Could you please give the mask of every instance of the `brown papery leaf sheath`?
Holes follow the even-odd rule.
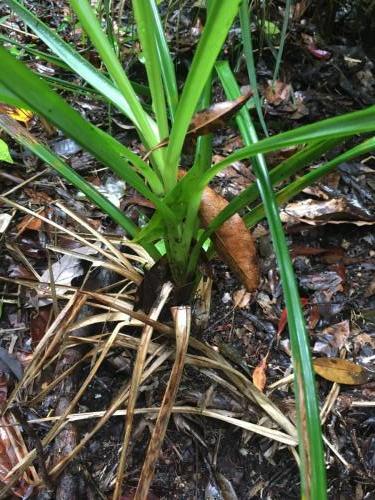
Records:
[[[260,278],[257,258],[256,249],[251,233],[240,216],[235,214],[222,224],[211,237],[217,252],[239,279],[249,292],[255,291],[258,287]],[[226,200],[212,189],[207,186],[203,193],[200,208],[200,214],[202,225],[206,228],[212,221],[228,204]]]

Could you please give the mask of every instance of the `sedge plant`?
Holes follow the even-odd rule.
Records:
[[[229,217],[240,210],[245,210],[244,218],[249,228],[266,215],[275,248],[286,303],[295,375],[295,388],[300,447],[301,492],[304,498],[326,498],[325,470],[318,408],[308,341],[294,274],[279,216],[277,202],[284,202],[344,161],[374,149],[374,138],[370,139],[296,180],[276,193],[272,187],[295,174],[343,140],[358,134],[372,133],[375,129],[375,107],[325,120],[261,139],[257,135],[248,110],[243,107],[236,118],[245,146],[212,166],[212,141],[209,135],[198,138],[193,165],[181,165],[187,172],[182,178],[179,174],[181,155],[189,125],[195,112],[208,106],[211,100],[211,83],[216,73],[229,99],[239,96],[239,89],[228,63],[218,60],[227,35],[238,15],[245,33],[245,49],[249,58],[252,45],[250,30],[246,28],[247,0],[210,0],[207,19],[182,89],[178,85],[173,60],[164,32],[156,0],[132,0],[133,11],[147,76],[147,88],[131,83],[112,43],[88,0],[70,0],[71,7],[101,60],[103,70],[97,69],[52,29],[42,22],[18,0],[5,0],[6,5],[50,48],[49,61],[55,60],[81,78],[88,91],[110,103],[133,124],[145,149],[150,152],[147,161],[133,152],[105,131],[86,120],[53,89],[64,87],[64,82],[46,81],[8,52],[9,41],[3,38],[4,47],[0,47],[0,97],[3,102],[30,109],[47,120],[93,155],[97,160],[155,205],[155,212],[146,226],[141,229],[47,147],[2,115],[0,119],[0,126],[24,146],[30,149],[105,212],[157,260],[160,256],[156,243],[163,240],[173,280],[177,286],[184,286],[196,276],[199,260],[209,236]],[[215,176],[235,161],[250,158],[258,181],[245,190],[224,209],[205,231],[200,230],[199,207],[203,190]],[[299,144],[299,151],[269,172],[263,154]],[[150,96],[151,108],[143,104],[139,94]],[[253,210],[246,209],[260,197],[262,202]],[[167,145],[163,148],[157,147],[162,141]]]

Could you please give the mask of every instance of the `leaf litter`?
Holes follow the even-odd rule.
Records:
[[[178,431],[170,424],[149,498],[162,498],[169,495],[192,497],[199,487],[244,498],[261,493],[273,499],[280,498],[287,490],[297,495],[298,486],[285,477],[297,477],[296,465],[287,450],[254,433],[254,429],[239,426],[267,418],[245,393],[243,385],[258,367],[263,380],[267,368],[266,395],[271,385],[291,373],[291,361],[286,348],[272,342],[280,325],[279,318],[285,314],[272,251],[259,261],[260,287],[241,308],[236,299],[223,303],[220,298],[227,294],[231,299],[241,286],[223,264],[218,262],[212,267],[211,312],[207,327],[201,334],[204,345],[214,345],[213,335],[235,350],[240,364],[230,361],[236,357],[222,346],[219,352],[199,351],[202,356],[214,356],[217,363],[198,370],[197,343],[187,355],[187,364],[178,395],[181,400],[189,400],[195,412],[181,414],[188,425]],[[328,348],[319,352],[320,362],[330,374],[334,365],[347,374],[372,368],[375,307],[371,290],[374,239],[371,227],[371,202],[374,191],[372,159],[365,163],[349,163],[334,184],[323,181],[308,195],[312,202],[297,205],[306,195],[299,196],[289,234],[292,243],[317,249],[316,253],[295,253],[294,260],[301,290],[308,301],[305,310],[313,346],[321,340]],[[373,73],[361,48],[321,44],[315,37],[308,48],[300,36],[311,22],[308,13],[286,53],[286,62],[292,70],[276,87],[275,97],[281,101],[269,104],[268,111],[277,129],[282,121],[292,128],[294,120],[308,120],[335,114],[338,108],[352,109],[371,96]],[[327,449],[331,466],[328,471],[331,486],[337,494],[364,497],[372,494],[371,478],[365,472],[371,469],[371,405],[374,393],[370,378],[358,385],[341,385],[341,392],[325,424],[326,435],[345,458],[349,468]],[[122,331],[116,336],[110,356],[119,355],[128,371],[113,373],[108,358],[93,377],[88,391],[79,404],[79,413],[86,409],[94,420],[102,417],[95,412],[106,412],[113,394],[129,381],[133,362],[138,348],[133,330],[130,335]],[[149,435],[153,431],[155,410],[161,401],[173,361],[161,337],[154,337],[149,344],[150,363],[161,353],[164,359],[142,386],[141,398],[154,407],[153,412],[136,415],[139,431],[135,433],[128,466],[133,478],[141,469]],[[98,432],[86,441],[85,453],[95,485],[99,485],[108,493],[114,480],[123,427],[123,413],[104,424],[101,439]],[[84,346],[90,355],[78,364],[86,375],[106,344],[106,326],[113,331],[104,318],[120,318],[107,310],[112,303],[126,311],[125,297],[111,296],[95,311],[105,322],[96,326],[94,336],[79,337],[73,329],[67,338],[69,348],[77,344]],[[47,271],[45,242],[55,245],[43,224],[32,237],[28,225],[19,237],[19,247],[39,274]],[[16,300],[24,301],[23,295],[15,297],[16,285],[25,290],[26,281],[4,287],[5,306],[1,328],[12,329],[6,318],[10,308],[19,317],[11,325],[29,324],[28,312],[15,308]],[[294,403],[290,386],[281,386],[270,397],[285,415],[293,415]],[[41,419],[55,410],[59,393],[52,387],[43,406],[35,406]],[[209,426],[201,415],[216,413],[218,401],[224,402],[227,421],[220,425],[219,420],[210,419]],[[47,310],[34,331],[37,346],[51,325]],[[13,333],[7,333],[3,345],[14,344],[16,349],[27,347],[28,335],[17,337],[15,345]],[[177,57],[183,57],[195,42],[190,33],[176,48]],[[271,65],[264,50],[259,70],[266,86]],[[319,399],[324,402],[332,382],[318,378]],[[228,133],[217,137],[217,154],[227,154]],[[54,379],[52,360],[42,373],[43,384]],[[244,178],[237,178],[231,171],[232,193],[243,188]],[[295,23],[306,13],[305,1],[295,4]],[[73,153],[70,161],[80,169],[92,164]],[[354,363],[342,370],[343,360],[336,357],[342,348]],[[7,265],[14,259],[6,250],[7,260],[0,264],[2,276],[7,274]],[[362,431],[355,444],[349,437],[353,428],[361,426]],[[183,12],[182,25],[189,34],[189,14]],[[13,223],[6,225],[3,234],[7,239],[14,230]],[[89,418],[83,413],[85,419],[81,425],[82,435],[88,431]],[[34,424],[43,435],[43,425],[52,425],[47,421]],[[171,326],[157,323],[154,327],[166,332]],[[129,320],[128,312],[117,312],[123,322]],[[284,322],[282,338],[288,343],[287,326]],[[176,35],[172,28],[173,22],[168,20],[172,43]],[[56,185],[47,177],[53,197]],[[131,498],[135,492],[126,488],[123,493]],[[101,113],[87,106],[82,108],[89,113]],[[256,232],[267,238],[267,227]],[[226,181],[221,179],[218,183],[221,193]],[[230,369],[235,369],[237,378],[230,378]],[[25,439],[27,449],[32,451],[33,444]],[[98,301],[98,295],[91,295],[89,300]],[[290,439],[275,433],[274,438]],[[337,222],[334,232],[328,226]],[[187,390],[195,388],[194,398]],[[127,397],[118,400],[123,407]],[[358,51],[351,54],[347,56],[348,49]],[[54,261],[57,254],[49,251]],[[72,419],[81,417],[71,412]],[[333,266],[339,262],[343,270]],[[55,330],[48,332],[50,340]],[[132,321],[141,321],[142,315]],[[269,421],[264,428],[272,427]]]

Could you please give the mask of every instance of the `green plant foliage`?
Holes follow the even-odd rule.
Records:
[[[9,163],[13,163],[13,160],[10,154],[9,149],[7,144],[4,140],[0,139],[0,161],[6,162]]]
[[[88,0],[71,0],[72,9],[85,33],[82,40],[90,40],[100,57],[104,70],[100,71],[83,58],[77,49],[63,40],[58,33],[35,17],[19,0],[4,1],[47,46],[53,54],[46,55],[33,49],[28,52],[67,68],[80,79],[83,87],[115,107],[133,124],[144,147],[149,153],[147,161],[84,118],[52,88],[69,88],[67,82],[52,81],[50,85],[9,52],[12,45],[4,38],[0,53],[0,101],[29,109],[46,119],[92,154],[99,161],[156,206],[150,221],[140,230],[64,162],[41,144],[2,118],[0,127],[24,146],[30,149],[89,198],[157,258],[159,254],[157,247],[166,253],[175,283],[182,286],[196,277],[199,259],[212,232],[233,214],[261,198],[262,203],[253,210],[248,210],[244,218],[249,226],[266,215],[275,247],[285,296],[296,378],[297,415],[300,433],[301,481],[303,498],[326,498],[325,476],[319,418],[308,342],[293,271],[278,213],[277,201],[284,202],[342,161],[374,149],[373,138],[291,183],[275,195],[271,187],[288,178],[347,138],[375,131],[375,106],[359,111],[321,121],[268,137],[258,94],[250,25],[252,3],[245,0],[212,0],[208,1],[207,20],[182,87],[178,89],[174,65],[159,15],[157,0],[133,0],[133,11],[147,75],[147,87],[132,84],[118,57],[111,29],[105,30]],[[232,24],[239,14],[243,37],[243,46],[258,113],[266,138],[258,138],[247,109],[243,107],[235,119],[246,145],[212,166],[212,136],[206,135],[197,139],[193,165],[183,165],[187,172],[181,179],[179,173],[182,150],[193,114],[211,103],[212,76],[215,67],[228,98],[239,96],[238,86],[227,62],[217,62]],[[200,229],[198,212],[203,190],[216,175],[236,160],[250,158],[258,181],[232,201],[204,232]],[[293,145],[301,146],[297,153],[269,173],[263,154]],[[264,25],[269,35],[281,38],[275,69],[275,78],[279,70],[291,2],[287,0],[285,19],[280,33],[275,32],[276,25]],[[145,105],[140,96],[149,96],[151,104]],[[165,147],[157,147],[164,139]]]

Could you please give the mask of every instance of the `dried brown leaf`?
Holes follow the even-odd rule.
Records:
[[[259,283],[259,269],[257,260],[256,249],[251,233],[247,228],[241,217],[236,213],[221,225],[212,237],[216,250],[220,256],[237,276],[249,292],[256,290]],[[207,187],[203,193],[200,208],[200,215],[203,227],[207,227],[211,222],[229,203],[211,188]]]
[[[195,114],[190,124],[187,134],[196,137],[214,132],[216,129],[223,127],[234,114],[241,109],[241,108],[252,95],[251,90],[247,94],[239,96],[236,99],[217,103]]]
[[[292,86],[285,82],[278,80],[276,82],[272,82],[272,80],[268,80],[266,85],[264,85],[263,92],[264,97],[268,103],[274,106],[277,106],[290,100],[292,93]]]
[[[348,319],[341,322],[330,326],[324,329],[322,334],[331,336],[331,344],[338,349],[340,349],[344,346],[350,335],[350,325]]]
[[[254,94],[250,91],[243,95],[242,95],[233,100],[216,103],[207,108],[196,113],[192,119],[185,137],[195,138],[204,135],[211,133],[220,128],[224,127],[229,120],[248,100]],[[169,142],[168,138],[164,139],[150,150],[147,153],[144,157],[145,160],[154,150],[167,146]]]
[[[243,288],[242,288],[238,290],[236,290],[233,294],[233,303],[235,308],[245,308],[249,303],[251,296],[252,295]]]
[[[341,358],[318,358],[313,360],[313,365],[316,373],[327,380],[341,384],[352,385],[364,384],[370,380],[370,373],[362,366]]]
[[[25,230],[36,231],[40,231],[42,226],[42,220],[30,215],[26,215],[17,225],[17,227],[19,237]],[[44,210],[39,214],[43,216],[48,216],[48,212],[47,210]]]
[[[264,389],[267,381],[266,372],[268,355],[267,357],[263,358],[256,368],[254,369],[252,377],[254,385],[261,391],[263,392]]]
[[[375,219],[374,214],[367,209],[353,202],[350,199],[343,197],[329,199],[328,201],[316,200],[310,199],[289,203],[281,213],[281,218],[283,222],[291,223],[302,222],[313,225],[318,223],[321,224],[332,223],[330,224],[351,223],[359,226],[369,224],[375,224]]]

